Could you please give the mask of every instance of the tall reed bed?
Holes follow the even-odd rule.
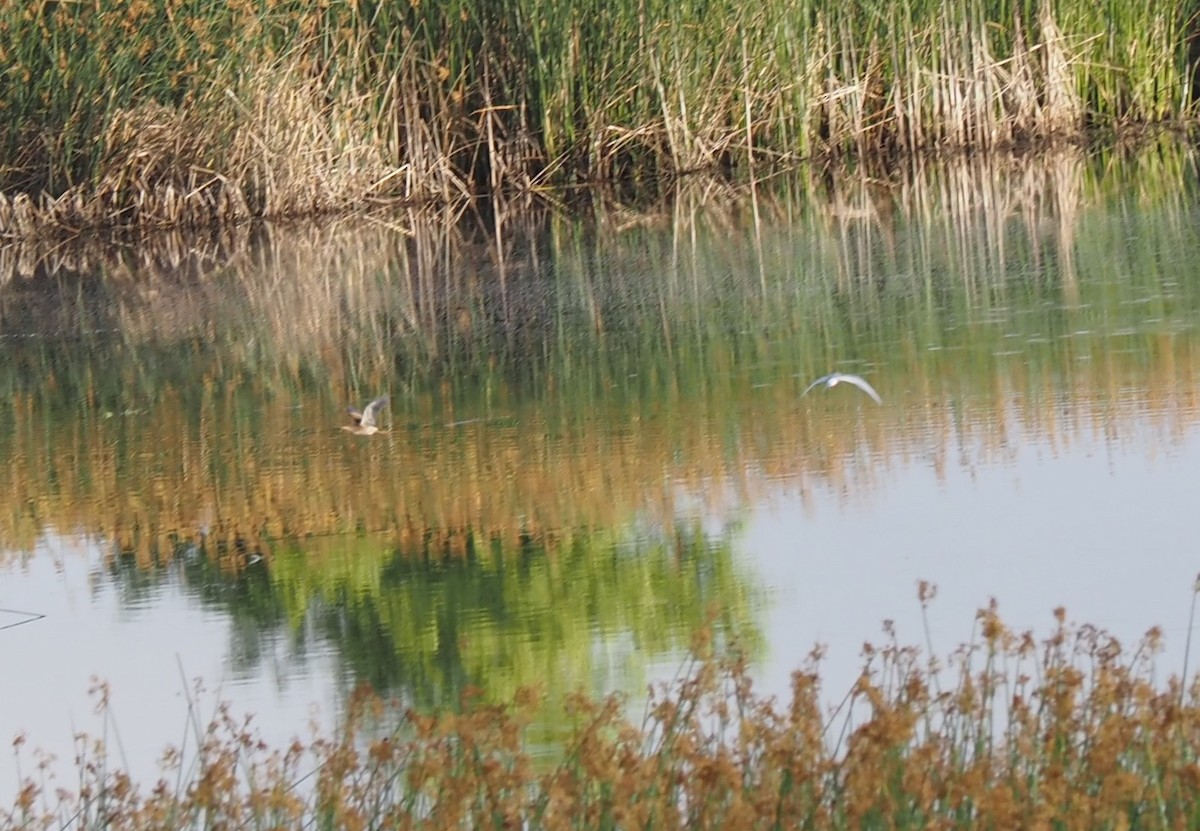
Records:
[[[1089,122],[1146,122],[1187,115],[1194,109],[1188,48],[1196,3],[996,0],[807,0],[742,3],[731,0],[515,0],[511,3],[276,0],[102,0],[86,3],[24,1],[0,7],[0,192],[0,233],[29,235],[42,225],[170,225],[356,209],[395,199],[445,201],[597,181],[652,182],[661,175],[717,166],[752,173],[757,164],[817,156],[868,155],[936,148],[992,147],[1077,132]]]
[[[865,647],[862,674],[846,694],[822,689],[820,649],[792,675],[790,696],[781,701],[757,693],[745,663],[735,652],[717,658],[705,633],[697,637],[693,658],[676,682],[652,690],[640,721],[625,698],[569,697],[565,710],[576,726],[564,747],[537,757],[527,739],[546,704],[537,690],[524,690],[502,705],[467,696],[458,710],[431,715],[387,705],[366,692],[355,697],[340,733],[276,749],[264,745],[250,723],[223,709],[208,723],[193,717],[183,745],[166,751],[158,784],[132,782],[106,744],[80,738],[77,784],[61,788],[44,764],[29,770],[13,805],[0,813],[5,828],[149,829],[315,827],[425,829],[808,828],[812,829],[931,828],[1183,829],[1200,827],[1200,686],[1175,676],[1160,682],[1152,664],[1161,637],[1155,629],[1132,651],[1095,627],[1068,624],[1064,610],[1056,610],[1057,627],[1045,640],[1006,628],[993,606],[979,611],[975,636],[941,663],[925,650],[901,645],[893,632],[881,645]],[[109,693],[98,687],[102,712]]]

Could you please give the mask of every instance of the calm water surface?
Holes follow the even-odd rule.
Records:
[[[96,245],[76,253],[5,250],[0,256],[0,610],[0,738],[29,737],[20,754],[0,753],[0,796],[7,802],[43,750],[69,763],[76,731],[104,738],[120,763],[148,782],[164,747],[186,743],[190,719],[207,720],[223,700],[276,743],[336,722],[349,692],[361,681],[419,709],[453,706],[470,685],[497,697],[537,682],[554,698],[572,689],[639,691],[676,673],[695,628],[715,609],[715,625],[750,648],[763,689],[780,694],[814,643],[827,644],[826,688],[836,701],[858,672],[861,646],[893,619],[904,642],[925,643],[918,580],[939,586],[927,616],[934,648],[945,653],[971,637],[974,612],[995,597],[1008,624],[1047,635],[1056,605],[1132,644],[1153,624],[1166,631],[1163,675],[1180,670],[1193,582],[1200,567],[1200,216],[1193,159],[1183,151],[1159,148],[1132,159],[1066,157],[918,171],[895,185],[800,186],[728,208],[683,192],[673,212],[600,211],[584,219],[530,218],[487,225],[412,222],[246,232],[135,249]],[[389,391],[388,432],[368,439],[340,432],[344,406]],[[834,369],[863,374],[883,395],[882,407],[847,385],[798,396],[811,379]],[[108,715],[96,714],[99,682],[107,685]],[[552,707],[541,736],[561,731]]]

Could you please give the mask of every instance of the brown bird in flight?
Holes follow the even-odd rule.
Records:
[[[348,408],[348,412],[355,423],[351,425],[343,425],[341,429],[359,435],[369,436],[382,431],[377,425],[377,418],[380,412],[390,401],[389,395],[385,394],[369,402],[361,412],[353,408]]]

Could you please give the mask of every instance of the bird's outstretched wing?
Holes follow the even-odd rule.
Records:
[[[869,395],[878,404],[882,404],[881,398],[872,386],[864,379],[856,375],[845,374],[840,376],[838,380],[841,382],[846,382],[854,385]]]
[[[377,418],[380,411],[389,403],[390,399],[389,395],[385,394],[373,400],[365,407],[360,416],[356,419],[361,426],[377,426]],[[352,416],[356,415],[352,412]]]

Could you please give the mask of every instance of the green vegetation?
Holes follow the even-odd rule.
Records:
[[[98,225],[157,226],[362,209],[397,200],[457,201],[478,194],[516,194],[583,183],[622,181],[651,191],[663,175],[714,167],[751,175],[761,166],[811,157],[879,157],[928,149],[993,148],[1058,136],[1076,137],[1086,126],[1144,124],[1185,117],[1194,109],[1189,38],[1195,35],[1196,0],[1125,2],[997,0],[871,0],[744,3],[733,0],[520,0],[514,3],[365,0],[100,0],[86,3],[21,1],[0,5],[0,233],[19,236]]]
[[[630,702],[617,695],[600,701],[576,694],[565,707],[570,735],[552,758],[532,754],[528,730],[546,704],[537,687],[522,689],[502,704],[465,696],[462,707],[433,716],[389,704],[364,691],[355,697],[341,732],[275,749],[262,744],[252,727],[224,709],[207,725],[195,719],[182,746],[167,750],[159,783],[134,783],[116,767],[117,754],[103,744],[81,740],[77,783],[67,788],[33,770],[0,827],[27,829],[199,829],[226,828],[566,829],[673,828],[950,829],[1010,828],[1191,830],[1200,827],[1200,682],[1156,681],[1154,659],[1161,637],[1153,628],[1133,652],[1094,627],[1067,624],[1064,610],[1056,610],[1057,628],[1044,640],[1005,628],[994,606],[979,612],[975,637],[943,660],[896,639],[866,649],[862,674],[847,694],[822,689],[819,649],[792,676],[791,697],[781,702],[755,692],[745,661],[734,648],[715,658],[710,633],[696,636],[691,660],[676,682],[653,690],[641,720],[629,718]]]

